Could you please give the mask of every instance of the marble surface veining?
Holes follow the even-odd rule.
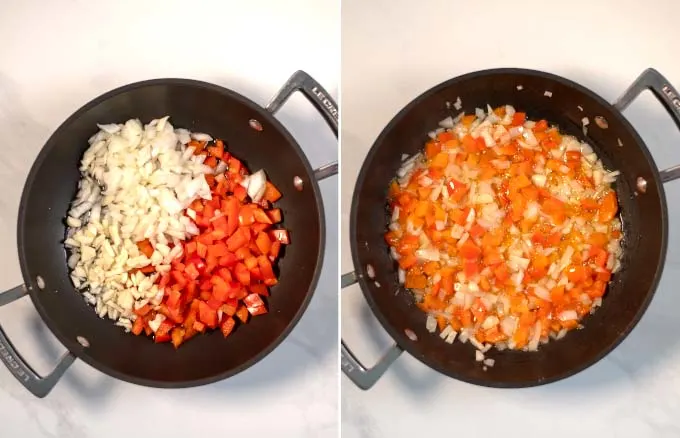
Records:
[[[39,1],[1,0],[0,7],[0,140],[3,150],[0,169],[0,291],[21,283],[16,244],[16,216],[23,183],[34,158],[53,130],[80,106],[101,93],[130,82],[158,77],[185,77],[203,80],[229,87],[264,105],[295,70],[304,69],[316,78],[337,98],[339,78],[339,13],[336,1],[142,1]],[[337,242],[329,230],[324,265],[318,289],[305,315],[289,337],[270,355],[250,369],[225,381],[193,389],[167,390],[142,387],[115,380],[77,361],[46,399],[36,399],[15,380],[4,366],[0,366],[0,436],[4,438],[100,438],[125,436],[200,436],[210,434],[249,436],[264,434],[285,437],[333,437],[337,435]],[[46,327],[27,298],[0,308],[0,322],[17,348],[40,373],[51,370],[63,349]],[[302,146],[313,166],[321,165],[337,157],[336,141],[323,121],[302,96],[294,96],[277,116]],[[338,178],[321,182],[328,230],[337,229]]]
[[[676,85],[680,85],[680,65],[676,53],[680,33],[676,20],[680,13],[680,2],[655,0],[644,2],[615,0],[555,2],[529,0],[520,2],[431,0],[419,2],[378,0],[371,2],[344,0],[342,12],[342,80],[341,271],[353,270],[348,244],[349,208],[353,186],[366,153],[381,130],[402,107],[425,90],[449,78],[472,71],[496,67],[523,67],[549,71],[577,81],[613,102],[646,67],[656,67]],[[680,282],[680,181],[665,185],[669,209],[670,236],[665,270],[654,300],[637,328],[613,353],[593,367],[569,379],[541,387],[515,390],[482,388],[444,377],[404,353],[370,391],[360,391],[345,376],[341,377],[342,437],[361,438],[422,436],[585,437],[680,437],[677,413],[680,406],[680,296],[676,287]],[[654,98],[647,92],[624,113],[648,145],[659,168],[680,164],[680,135],[676,126]],[[371,312],[356,285],[342,292],[342,336],[364,363],[373,364],[391,341]],[[645,223],[642,233],[656,225]]]

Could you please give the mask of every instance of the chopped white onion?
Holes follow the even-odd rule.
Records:
[[[259,202],[264,195],[266,187],[266,176],[264,170],[260,170],[250,175],[247,190],[248,195],[255,203]]]

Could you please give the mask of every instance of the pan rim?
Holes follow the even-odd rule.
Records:
[[[637,145],[645,157],[653,173],[653,178],[657,187],[661,212],[660,218],[661,234],[661,241],[659,261],[646,297],[634,316],[617,338],[599,353],[579,366],[547,378],[540,378],[529,381],[493,381],[489,379],[472,378],[456,372],[452,372],[430,360],[426,355],[415,354],[411,346],[413,342],[403,333],[391,326],[376,304],[369,290],[367,281],[362,275],[357,276],[360,288],[373,314],[388,334],[392,337],[399,347],[428,367],[450,378],[479,386],[497,388],[522,388],[539,386],[558,381],[575,375],[597,363],[621,344],[637,325],[642,318],[655,294],[665,266],[668,240],[668,211],[664,186],[661,181],[658,168],[647,146],[636,130],[624,115],[610,103],[596,93],[580,84],[555,74],[538,70],[510,67],[503,67],[475,71],[454,77],[427,89],[414,98],[393,117],[376,138],[364,159],[353,190],[350,214],[350,244],[353,267],[356,273],[362,265],[359,256],[359,243],[357,239],[359,192],[369,174],[367,163],[372,160],[377,153],[377,147],[391,130],[423,99],[439,91],[457,83],[483,76],[510,74],[517,74],[541,77],[572,88],[579,92],[588,96],[604,107],[609,109],[622,123],[636,141]]]
[[[19,206],[17,224],[17,242],[20,267],[24,283],[27,287],[32,302],[42,320],[68,351],[84,362],[103,373],[123,381],[143,386],[159,388],[185,388],[205,385],[226,379],[244,371],[262,360],[281,344],[292,332],[307,309],[316,290],[324,261],[326,229],[324,206],[318,181],[314,177],[314,171],[306,155],[299,144],[284,125],[268,111],[250,99],[228,88],[208,82],[193,79],[179,78],[157,78],[130,83],[111,90],[96,97],[81,107],[59,125],[42,147],[32,165],[23,187]],[[262,119],[272,124],[277,131],[289,142],[301,160],[306,172],[306,176],[311,185],[318,210],[317,219],[319,223],[319,243],[314,270],[309,288],[298,310],[282,332],[268,346],[239,366],[211,376],[180,381],[158,380],[143,378],[119,371],[111,367],[94,360],[78,342],[63,335],[37,297],[37,286],[29,276],[24,245],[24,227],[28,195],[37,175],[37,171],[51,150],[56,147],[58,138],[66,127],[79,118],[83,113],[113,97],[140,88],[159,85],[182,86],[206,89],[238,101],[257,112]]]

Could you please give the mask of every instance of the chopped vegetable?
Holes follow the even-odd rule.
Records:
[[[67,221],[70,228],[65,244],[72,253],[69,264],[75,286],[99,290],[84,293],[85,298],[97,296],[92,303],[101,317],[108,316],[132,334],[152,336],[157,343],[170,342],[177,348],[192,337],[209,329],[219,329],[225,337],[250,318],[268,313],[266,302],[270,288],[278,283],[274,268],[282,246],[292,243],[289,232],[279,226],[283,218],[281,210],[271,205],[283,196],[261,169],[250,176],[245,166],[225,149],[224,142],[204,134],[192,134],[184,130],[176,130],[163,118],[143,127],[135,120],[122,125],[106,125],[93,139],[81,163],[87,172]],[[125,154],[136,154],[136,160],[128,160]],[[132,166],[126,170],[115,166]],[[96,185],[103,180],[106,186]]]
[[[441,330],[440,337],[450,343],[457,337],[463,342],[470,341],[478,350],[477,360],[493,367],[493,359],[484,359],[489,348],[536,350],[539,344],[563,337],[568,331],[579,327],[582,318],[597,308],[609,282],[620,265],[622,235],[616,193],[611,186],[619,172],[607,172],[590,146],[560,132],[545,120],[532,121],[509,105],[458,117],[459,123],[448,120],[440,122],[441,129],[430,135],[423,152],[405,161],[389,188],[390,226],[385,238],[399,267],[399,281],[412,290],[417,304],[427,315],[426,324],[429,331]]]

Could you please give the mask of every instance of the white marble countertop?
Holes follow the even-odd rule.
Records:
[[[520,2],[427,0],[418,2],[405,0],[377,1],[343,0],[342,18],[341,243],[341,271],[353,270],[348,244],[349,209],[354,183],[366,153],[381,130],[402,107],[425,90],[449,78],[472,71],[495,67],[526,67],[552,72],[577,81],[612,102],[646,67],[655,67],[679,87],[680,83],[680,62],[677,57],[679,2],[671,0],[628,1],[614,0],[555,2],[529,0]],[[677,286],[680,280],[680,182],[666,185],[671,228],[666,269],[654,300],[637,328],[612,354],[588,370],[561,382],[531,389],[506,390],[477,387],[441,375],[404,353],[370,391],[360,391],[344,375],[341,380],[342,435],[347,438],[396,437],[431,435],[453,436],[554,437],[680,437],[677,413],[680,406],[680,319],[677,311],[680,301]],[[369,309],[357,285],[342,293],[342,331],[344,339],[364,363],[373,364],[391,341]],[[625,112],[644,139],[660,168],[680,164],[679,131],[658,102],[647,93]]]
[[[83,104],[107,90],[135,81],[161,77],[184,77],[208,81],[231,88],[264,105],[295,70],[305,69],[337,97],[339,78],[339,12],[337,2],[312,0],[276,1],[49,1],[1,0],[0,5],[0,131],[3,152],[0,169],[0,291],[21,283],[16,244],[16,218],[22,187],[32,161],[53,130]],[[338,223],[337,197],[338,177],[321,182],[329,231],[322,277],[310,307],[291,335],[269,356],[245,372],[222,382],[192,389],[164,390],[137,386],[112,379],[77,360],[47,398],[37,400],[15,380],[4,366],[0,366],[0,435],[4,438],[101,438],[125,436],[194,437],[217,433],[236,436],[333,437],[337,435],[337,305],[337,241],[332,238]],[[41,373],[50,370],[64,349],[43,324],[28,298],[0,308],[0,321],[14,344]],[[315,167],[337,157],[336,141],[321,117],[302,96],[295,96],[277,116],[298,140]]]

